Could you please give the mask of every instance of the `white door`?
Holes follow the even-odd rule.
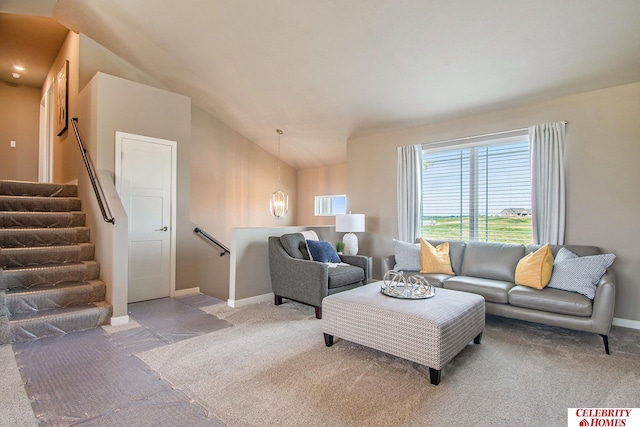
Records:
[[[173,282],[174,249],[175,233],[175,216],[173,202],[175,195],[175,172],[176,142],[118,132],[116,132],[116,186],[128,216],[129,230],[129,268],[128,303],[142,301],[170,296]]]

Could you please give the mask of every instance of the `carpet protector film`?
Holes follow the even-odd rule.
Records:
[[[133,318],[140,326],[107,333],[102,327],[57,336],[45,337],[30,342],[14,344],[15,358],[36,418],[42,425],[61,426],[77,425],[90,426],[118,425],[135,426],[162,425],[172,426],[183,425],[198,426],[225,425],[204,408],[181,391],[173,388],[170,383],[162,379],[134,354],[226,327],[231,324],[173,298],[129,305]],[[185,301],[193,305],[194,298]],[[139,320],[134,313],[141,312]]]

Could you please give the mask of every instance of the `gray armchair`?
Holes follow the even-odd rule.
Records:
[[[314,306],[316,318],[322,319],[322,299],[328,295],[358,287],[368,283],[370,275],[368,257],[355,255],[355,256],[340,255],[342,262],[349,264],[330,267],[326,264],[310,260],[304,236],[300,233],[292,233],[277,237],[273,236],[269,237],[269,261],[271,281],[276,305],[281,305],[283,298]]]

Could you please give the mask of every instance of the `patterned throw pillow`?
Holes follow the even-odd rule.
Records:
[[[421,270],[421,252],[420,245],[408,243],[393,239],[392,244],[394,249],[395,261],[394,271],[415,271],[417,272]]]
[[[561,248],[558,252],[554,261],[553,272],[548,287],[558,289],[579,293],[586,296],[592,300],[595,296],[597,286],[601,278],[615,259],[615,254],[605,254],[579,257],[574,253],[565,248]]]
[[[341,261],[336,251],[330,242],[322,241],[308,240],[307,245],[311,258],[314,261],[323,262],[340,263]]]

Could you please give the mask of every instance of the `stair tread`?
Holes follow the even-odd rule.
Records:
[[[85,311],[101,310],[110,307],[110,304],[104,301],[91,303],[83,305],[72,306],[64,308],[58,308],[34,312],[28,313],[23,313],[12,315],[9,319],[9,323],[12,324],[34,321],[44,321],[48,319],[71,317]]]
[[[39,246],[15,247],[9,247],[5,248],[0,246],[0,252],[15,252],[40,251],[45,252],[52,249],[62,250],[76,248],[82,246],[93,245],[93,243],[87,242],[82,243],[61,245]]]
[[[86,226],[75,226],[73,227],[55,227],[45,228],[39,227],[23,228],[0,228],[0,245],[5,248],[16,247],[27,247],[54,246],[67,245],[79,243],[88,243],[90,239],[90,228]]]
[[[89,261],[71,262],[60,264],[40,265],[25,267],[4,267],[4,271],[13,273],[17,272],[30,271],[59,270],[67,269],[70,267],[86,265],[95,265],[99,263],[94,260],[87,260]]]
[[[68,184],[45,183],[15,180],[0,180],[0,194],[25,194],[36,195],[44,197],[59,197],[61,194],[63,198],[68,195],[77,196],[77,185]]]
[[[31,295],[66,291],[73,288],[99,286],[105,283],[99,279],[92,279],[94,280],[82,281],[74,281],[64,282],[57,285],[43,286],[27,289],[10,289],[6,291],[6,298],[8,299]]]
[[[74,226],[72,227],[28,227],[6,228],[0,228],[0,232],[27,232],[31,233],[36,232],[57,232],[67,230],[87,229],[90,227],[84,226]]]

